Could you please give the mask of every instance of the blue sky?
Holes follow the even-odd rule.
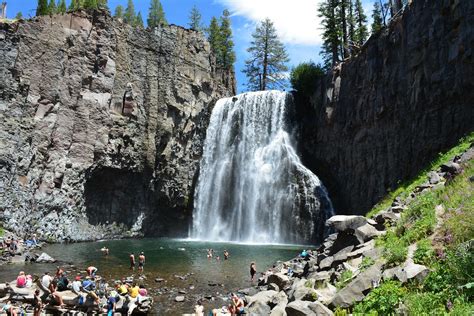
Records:
[[[295,66],[302,62],[312,60],[316,62],[321,62],[320,54],[321,33],[317,11],[318,3],[322,0],[295,0],[291,1],[283,0],[161,0],[169,23],[187,26],[189,13],[192,7],[196,5],[202,14],[204,24],[208,25],[212,16],[219,17],[225,8],[229,9],[231,13],[231,19],[237,60],[235,66],[238,85],[238,93],[246,91],[246,79],[242,71],[245,60],[249,57],[246,51],[251,40],[251,35],[257,23],[267,17],[273,20],[282,41],[285,45],[290,57],[289,67]],[[34,16],[37,0],[3,0],[8,2],[7,16],[12,19],[20,10],[24,17]],[[140,11],[146,23],[150,0],[134,0],[136,12]],[[108,3],[112,13],[118,4],[126,6],[127,0],[109,0]],[[363,0],[366,15],[370,16],[373,0]],[[66,0],[68,5],[71,0]]]

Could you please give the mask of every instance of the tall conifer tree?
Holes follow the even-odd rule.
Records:
[[[201,14],[196,6],[193,6],[189,16],[189,21],[188,26],[192,29],[196,30],[197,31],[202,31],[203,29],[202,22],[202,18]]]
[[[160,1],[158,0],[151,0],[148,17],[147,20],[148,27],[152,28],[156,27],[160,25],[168,25],[165,15],[163,7]]]
[[[348,28],[349,48],[350,47],[356,42],[356,20],[354,14],[354,7],[353,0],[348,0],[348,11],[347,16],[348,16],[347,20]],[[352,49],[351,52],[352,54]]]
[[[135,23],[134,26],[143,28],[144,26],[143,19],[140,11],[139,11],[135,19]]]
[[[208,27],[207,32],[207,37],[210,44],[211,51],[214,53],[219,64],[220,55],[219,57],[220,30],[220,28],[216,17],[211,18],[209,29]]]
[[[135,23],[135,19],[136,17],[133,0],[128,0],[127,6],[123,17],[124,22],[129,24],[132,25]]]
[[[66,13],[67,9],[67,8],[65,0],[59,0],[57,11],[62,14]]]
[[[323,57],[325,69],[328,69],[334,66],[340,60],[340,47],[342,44],[342,33],[340,28],[340,24],[338,10],[338,0],[324,0],[318,9],[318,15],[322,18],[323,34],[322,33],[323,43],[321,53]]]
[[[356,24],[356,30],[355,39],[358,44],[361,45],[365,42],[368,36],[367,25],[367,18],[364,12],[363,6],[362,5],[361,0],[356,0],[355,7],[355,16],[354,16]]]
[[[383,26],[382,9],[379,3],[375,1],[372,16],[373,20],[371,28],[372,28],[372,33],[376,33],[381,30],[382,26]]]
[[[267,18],[258,25],[252,36],[251,46],[246,50],[251,54],[251,58],[245,61],[245,68],[243,71],[246,75],[248,79],[248,88],[251,90],[264,90],[285,87],[286,78],[284,74],[288,69],[287,64],[289,60],[288,55],[283,44],[278,38],[275,27],[271,21]]]
[[[123,18],[124,10],[124,9],[122,5],[118,5],[115,10],[115,12],[114,16],[117,18]]]
[[[85,0],[84,3],[84,8],[89,10],[93,10],[98,8],[97,1],[98,0]]]
[[[235,54],[233,50],[234,46],[234,43],[232,38],[232,34],[230,18],[230,13],[226,8],[221,16],[220,33],[220,42],[219,47],[221,60],[221,66],[227,69],[232,68],[235,61]]]
[[[38,0],[38,3],[36,11],[36,15],[38,16],[47,15],[49,10],[48,5],[48,4],[47,0]]]
[[[57,9],[56,5],[55,0],[50,0],[48,7],[48,13],[51,14],[55,14],[57,13]]]

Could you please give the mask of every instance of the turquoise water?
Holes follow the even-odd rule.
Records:
[[[225,298],[228,293],[237,289],[249,287],[256,284],[250,282],[249,268],[250,262],[255,261],[259,272],[265,271],[274,263],[279,260],[284,261],[295,257],[303,246],[287,245],[257,245],[203,242],[197,241],[166,239],[132,239],[85,243],[48,245],[43,250],[53,257],[60,261],[73,264],[80,270],[84,270],[87,266],[92,265],[98,267],[98,274],[109,280],[132,276],[136,278],[140,276],[139,272],[129,270],[129,253],[134,252],[137,258],[139,252],[144,251],[146,258],[146,262],[142,281],[154,296],[156,313],[162,315],[173,315],[192,311],[197,299],[206,296],[213,296],[215,300],[207,300],[204,305],[207,309],[225,305]],[[40,274],[47,270],[54,271],[56,264],[13,264],[0,267],[0,282],[14,279],[19,270],[24,270],[28,274]],[[220,256],[221,260],[208,260],[206,256],[208,247],[214,249],[216,255]],[[186,291],[185,302],[179,303],[174,302],[174,298],[178,295],[178,291]],[[111,250],[109,256],[104,256],[100,249],[105,246]],[[230,254],[229,260],[223,260],[223,252],[226,248]],[[75,269],[66,266],[65,270],[70,270],[71,274],[76,273]],[[163,282],[155,282],[155,278],[164,278]]]

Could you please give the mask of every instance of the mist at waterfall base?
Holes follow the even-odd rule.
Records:
[[[316,243],[323,239],[325,221],[334,213],[326,190],[318,178],[301,163],[290,136],[288,125],[292,103],[291,94],[279,91],[263,91],[246,93],[230,98],[225,98],[218,101],[213,110],[207,131],[194,203],[193,222],[190,237],[197,240],[230,241],[249,243],[282,243],[303,244]]]

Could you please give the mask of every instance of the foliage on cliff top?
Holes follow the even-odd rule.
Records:
[[[415,177],[400,184],[398,188],[393,191],[388,193],[378,204],[373,207],[371,211],[367,213],[366,217],[371,217],[381,211],[389,207],[395,198],[399,196],[403,198],[407,197],[414,189],[415,187],[420,185],[426,181],[428,172],[439,168],[443,164],[447,162],[454,157],[466,151],[474,142],[474,131],[460,140],[457,146],[444,153],[440,153],[436,159],[434,160],[423,170]]]

